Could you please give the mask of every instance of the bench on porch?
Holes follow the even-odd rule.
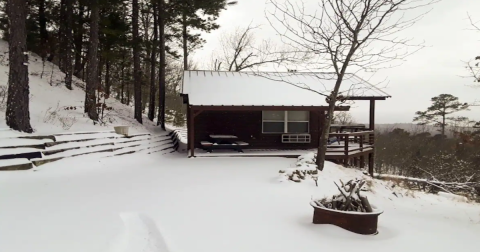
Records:
[[[235,150],[239,152],[243,152],[243,147],[248,146],[249,144],[245,142],[241,141],[237,141],[238,137],[231,135],[211,135],[209,136],[211,140],[212,141],[201,141],[200,143],[205,150],[210,153],[211,152],[215,149],[228,149]]]

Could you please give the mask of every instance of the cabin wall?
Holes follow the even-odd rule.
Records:
[[[238,136],[240,141],[244,141],[250,144],[248,148],[257,149],[296,149],[317,148],[319,140],[320,120],[319,113],[314,112],[310,112],[310,127],[311,143],[281,143],[281,134],[262,134],[262,111],[204,111],[195,117],[195,124],[194,131],[196,148],[201,148],[200,141],[208,140],[210,134],[217,134],[234,135]]]

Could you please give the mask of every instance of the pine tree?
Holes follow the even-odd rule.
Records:
[[[151,0],[152,3],[153,19],[154,24],[153,29],[154,35],[152,44],[151,59],[150,57],[151,65],[150,88],[149,99],[149,103],[148,118],[153,122],[155,115],[155,107],[156,91],[156,87],[155,83],[156,79],[156,58],[157,54],[156,49],[158,45],[158,9],[157,0]]]
[[[29,107],[29,86],[28,69],[27,38],[26,20],[27,18],[27,7],[26,0],[8,0],[7,5],[7,13],[9,20],[9,67],[8,90],[6,114],[6,123],[12,129],[29,133],[33,132],[30,122]]]
[[[139,25],[139,5],[138,0],[132,0],[132,15],[133,49],[134,71],[134,105],[135,109],[134,114],[134,118],[140,123],[142,123],[142,115],[141,88],[141,84],[142,80],[141,80],[140,57],[140,48]]]
[[[72,34],[73,24],[73,4],[74,0],[65,0],[66,8],[66,17],[65,40],[65,63],[64,61],[65,67],[65,83],[67,88],[71,90],[73,89],[72,85],[73,71],[73,67],[72,46],[72,42],[73,38]]]
[[[422,125],[430,124],[434,124],[435,126],[440,127],[441,136],[445,136],[445,130],[448,125],[448,120],[451,120],[447,116],[454,113],[468,109],[469,105],[466,103],[460,103],[458,97],[448,94],[439,94],[441,95],[432,98],[431,100],[433,104],[424,111],[417,111],[416,114],[417,116],[412,121],[417,122]]]
[[[158,26],[159,30],[160,56],[159,84],[159,104],[157,121],[157,125],[161,126],[161,128],[165,130],[165,113],[166,81],[166,53],[167,53],[166,49],[165,28],[167,21],[167,16],[165,0],[159,0],[159,6],[158,20],[159,22]]]
[[[96,91],[98,79],[98,60],[97,56],[99,40],[99,18],[100,20],[99,12],[99,4],[98,0],[91,0],[90,3],[91,14],[90,21],[90,34],[88,54],[88,64],[86,84],[86,88],[85,111],[88,115],[91,120],[98,121],[98,114],[96,104]]]
[[[204,42],[201,38],[199,34],[190,34],[188,31],[190,27],[202,31],[209,32],[219,28],[219,25],[215,23],[216,19],[219,17],[220,11],[226,9],[226,7],[237,4],[237,1],[219,0],[177,0],[172,2],[175,6],[174,9],[178,10],[179,16],[176,22],[180,23],[182,30],[181,41],[183,52],[183,63],[185,71],[189,69],[188,62],[188,57],[189,51],[199,46]]]
[[[40,48],[42,48],[40,55],[41,57],[44,62],[47,58],[47,53],[48,55],[47,49],[48,33],[47,28],[46,7],[46,0],[39,0],[39,7],[38,5],[39,11],[39,16],[38,21],[39,19],[40,36],[40,40],[41,40],[40,44]]]

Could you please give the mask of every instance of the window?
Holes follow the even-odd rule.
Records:
[[[262,116],[262,133],[309,133],[309,111],[263,111]]]

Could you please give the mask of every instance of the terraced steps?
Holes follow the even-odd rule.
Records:
[[[39,166],[62,159],[80,156],[88,156],[101,158],[128,154],[140,151],[150,153],[159,153],[166,154],[174,151],[174,144],[170,134],[156,135],[151,135],[147,133],[143,133],[126,136],[117,134],[112,131],[88,132],[90,131],[81,132],[61,133],[48,136],[30,135],[18,134],[12,131],[0,129],[1,136],[0,139],[0,170],[12,170],[29,169],[35,166]]]
[[[21,159],[16,159],[0,160],[0,171],[15,170],[27,170],[33,168],[33,164],[28,159],[24,158],[19,158]]]

